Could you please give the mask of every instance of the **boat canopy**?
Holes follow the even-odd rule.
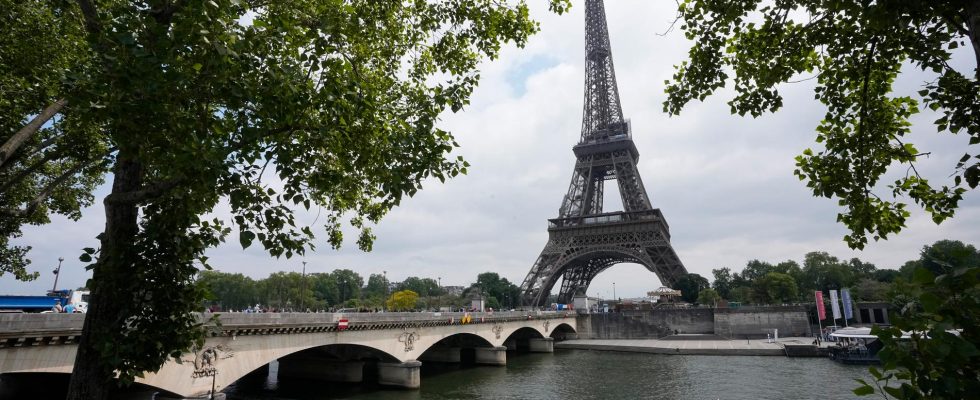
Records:
[[[877,339],[877,337],[871,333],[871,328],[867,327],[845,327],[837,330],[830,334],[831,337],[838,338],[863,339]],[[910,333],[902,331],[902,339],[910,339],[911,337]]]

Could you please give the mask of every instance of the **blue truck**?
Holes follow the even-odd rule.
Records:
[[[75,305],[76,310],[83,312],[87,311],[87,307],[89,291],[83,290],[58,290],[60,291],[50,291],[47,295],[41,296],[7,295],[0,295],[0,312],[39,312],[52,311],[57,303],[64,306],[70,303]]]

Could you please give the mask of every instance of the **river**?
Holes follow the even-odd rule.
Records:
[[[281,381],[274,378],[239,381],[225,390],[229,400],[383,399],[620,399],[847,399],[858,398],[850,391],[857,386],[853,378],[870,378],[867,367],[841,365],[825,359],[748,356],[692,356],[605,352],[581,350],[556,350],[555,354],[508,354],[507,367],[471,367],[423,365],[421,389],[416,391],[392,390],[370,385],[342,385],[300,380]]]

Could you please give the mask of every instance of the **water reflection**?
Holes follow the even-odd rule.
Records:
[[[781,357],[717,356],[677,356],[568,350],[560,350],[553,354],[508,354],[508,365],[504,367],[470,367],[454,365],[423,364],[422,387],[418,391],[385,389],[371,384],[337,384],[300,380],[277,380],[273,377],[254,377],[240,381],[226,390],[229,399],[287,399],[296,400],[319,399],[578,399],[844,399],[856,398],[850,391],[856,386],[852,378],[868,378],[866,367],[840,365],[825,359],[797,359]]]

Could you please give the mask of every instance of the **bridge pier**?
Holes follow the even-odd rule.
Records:
[[[545,338],[529,338],[529,351],[533,353],[554,353],[554,339],[549,337]]]
[[[481,365],[505,366],[507,357],[506,358],[507,347],[500,346],[498,347],[481,347],[475,348],[475,363]]]
[[[378,383],[381,385],[397,387],[407,389],[418,389],[420,386],[420,371],[422,363],[416,360],[410,360],[402,363],[378,363]]]
[[[363,374],[364,362],[359,360],[345,361],[311,357],[287,357],[279,360],[278,377],[318,380],[331,382],[358,383],[363,381]]]
[[[461,363],[461,347],[435,347],[426,351],[420,361],[430,362],[453,363]]]

